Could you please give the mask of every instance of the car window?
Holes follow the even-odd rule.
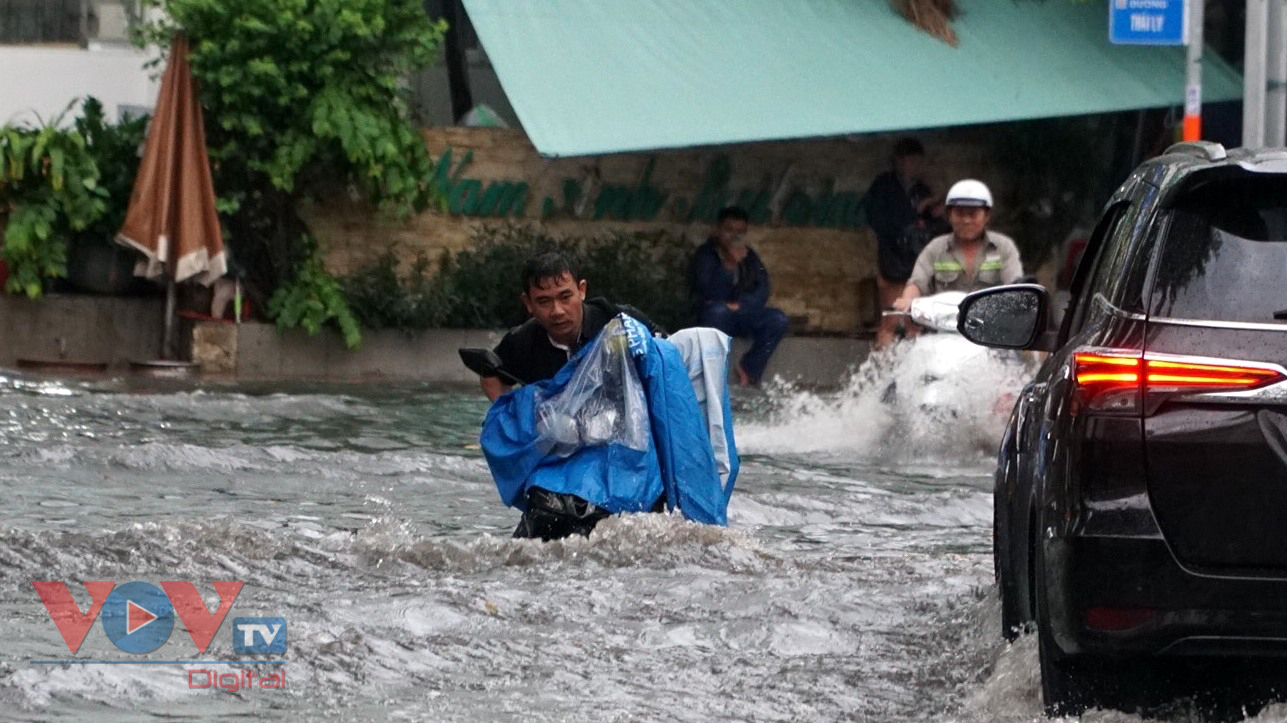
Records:
[[[1093,232],[1073,280],[1071,307],[1060,335],[1063,341],[1080,331],[1088,317],[1093,298],[1114,258],[1115,247],[1122,245],[1119,231],[1122,227],[1121,222],[1128,206],[1124,202],[1108,209]]]
[[[1146,277],[1155,246],[1158,224],[1152,223],[1157,215],[1154,211],[1160,192],[1157,187],[1149,183],[1143,183],[1133,203],[1124,209],[1123,216],[1115,234],[1116,239],[1111,268],[1107,271],[1103,286],[1099,287],[1111,303],[1117,308],[1130,313],[1144,313],[1146,309],[1145,299]]]
[[[1241,322],[1284,323],[1287,309],[1287,177],[1269,178],[1246,178],[1210,183],[1183,197],[1171,213],[1151,299],[1151,313],[1161,317]]]
[[[1102,294],[1111,301],[1115,299],[1115,289],[1120,278],[1120,274],[1129,244],[1129,238],[1132,232],[1133,222],[1139,216],[1137,207],[1125,207],[1120,209],[1111,229],[1102,254],[1097,263],[1088,287],[1088,292]]]

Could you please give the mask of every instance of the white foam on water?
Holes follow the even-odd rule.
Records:
[[[769,454],[835,453],[862,459],[886,462],[951,460],[994,453],[1017,392],[1035,370],[1031,362],[1012,355],[990,352],[954,335],[938,334],[902,342],[869,356],[838,392],[822,393],[798,390],[786,384],[769,388],[768,419],[737,426],[739,449],[750,453]]]
[[[990,550],[991,456],[966,443],[938,456],[914,454],[916,430],[900,427],[899,408],[881,398],[899,360],[904,373],[928,375],[927,345],[908,345],[861,368],[845,390],[832,395],[782,389],[736,402],[768,409],[739,410],[737,433],[744,463],[725,529],[698,525],[668,514],[607,519],[590,537],[543,543],[509,537],[519,513],[502,507],[481,456],[468,447],[487,408],[473,396],[423,393],[248,395],[220,392],[130,395],[91,391],[68,399],[0,389],[0,480],[10,495],[0,541],[0,613],[6,621],[6,647],[0,654],[0,701],[18,717],[130,720],[142,717],[476,721],[480,720],[759,721],[823,720],[1041,722],[1036,650],[1030,637],[1008,647],[1001,637]],[[28,661],[69,655],[29,581],[65,580],[82,610],[89,601],[82,580],[192,580],[210,608],[217,602],[210,580],[245,581],[233,615],[287,618],[289,691],[188,691],[182,666],[33,667]],[[195,647],[179,626],[156,655],[195,659]],[[80,655],[125,659],[96,625]],[[959,408],[953,422],[928,425],[925,436],[942,440],[972,424]],[[207,651],[212,659],[233,654],[227,627]],[[1138,717],[1094,711],[1083,720],[1135,722]],[[1270,706],[1254,720],[1285,721],[1286,706]],[[214,428],[199,425],[209,402]],[[1182,712],[1162,720],[1196,720]]]

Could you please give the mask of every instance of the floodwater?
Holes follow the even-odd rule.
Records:
[[[478,721],[1042,721],[1035,644],[1026,638],[1009,647],[1001,639],[991,560],[991,470],[995,396],[1012,378],[979,379],[956,400],[968,414],[917,426],[904,383],[890,401],[887,368],[873,362],[843,391],[821,394],[782,388],[736,397],[737,437],[744,459],[726,529],[698,526],[667,515],[644,515],[605,521],[592,537],[544,544],[509,539],[518,514],[501,506],[476,441],[486,402],[475,391],[423,386],[233,387],[116,380],[64,381],[0,374],[0,487],[7,492],[0,535],[0,610],[5,644],[0,651],[0,697],[5,717],[18,720],[204,718]],[[284,666],[183,662],[239,660],[228,620],[202,654],[181,624],[155,652],[134,656],[115,647],[96,623],[73,657],[31,585],[32,580],[66,581],[82,611],[91,599],[80,581],[193,581],[212,610],[219,602],[212,580],[245,582],[230,616],[286,618]],[[1287,720],[1287,707],[1269,707],[1257,720]],[[1094,711],[1086,720],[1135,721],[1136,717]],[[283,671],[285,687],[262,688],[263,677]],[[254,670],[260,682],[241,688],[242,670]]]

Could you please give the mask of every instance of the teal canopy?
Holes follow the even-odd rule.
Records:
[[[556,157],[915,129],[1181,105],[1184,97],[1184,48],[1115,46],[1108,43],[1108,3],[1064,0],[957,0],[963,14],[952,23],[960,44],[955,48],[918,30],[893,11],[886,0],[464,0],[468,14],[528,136],[542,155]],[[1241,78],[1210,51],[1205,55],[1204,102],[1241,98]]]

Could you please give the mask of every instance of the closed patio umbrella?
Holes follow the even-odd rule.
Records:
[[[123,227],[115,240],[140,252],[146,257],[135,268],[136,275],[165,280],[167,287],[162,358],[172,359],[176,284],[191,279],[208,286],[226,273],[226,264],[197,88],[188,64],[188,40],[180,34],[174,38]]]

